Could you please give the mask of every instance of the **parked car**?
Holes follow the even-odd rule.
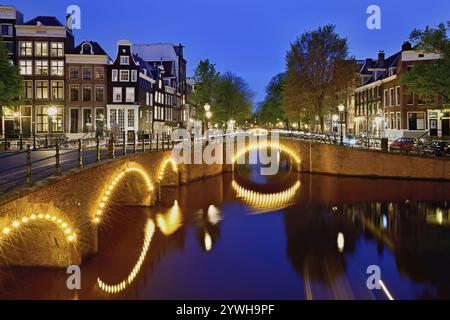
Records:
[[[438,156],[450,156],[450,141],[436,140],[434,141],[433,141],[427,145],[423,146],[421,149],[422,152],[426,154],[430,154]]]
[[[416,150],[417,144],[417,140],[413,138],[410,138],[404,137],[395,141],[390,145],[389,150],[391,151],[410,152]]]

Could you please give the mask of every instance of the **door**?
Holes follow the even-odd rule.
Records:
[[[77,109],[70,109],[70,133],[77,133],[79,132],[78,128],[79,118],[79,110]]]
[[[442,119],[442,135],[445,136],[450,136],[450,119]]]
[[[430,119],[430,136],[435,137],[439,136],[438,135],[438,123],[437,119]]]
[[[10,119],[6,119],[4,120],[5,130],[5,134],[6,138],[13,139],[11,138],[16,138],[16,136],[14,128],[14,120]]]
[[[21,127],[22,136],[25,138],[30,138],[32,129],[31,114],[32,107],[30,106],[22,106],[21,109],[21,119],[20,117],[21,125],[20,123]]]

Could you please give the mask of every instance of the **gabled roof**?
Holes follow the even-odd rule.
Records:
[[[154,79],[158,79],[157,78],[159,74],[159,71],[150,64],[145,61],[136,54],[133,54],[133,57],[137,64],[138,62],[139,66],[139,72],[145,74],[149,77]]]
[[[59,20],[56,17],[52,16],[38,16],[24,23],[24,25],[37,26],[37,25],[48,26],[54,26],[63,27],[63,26]]]
[[[84,41],[82,42],[72,50],[71,50],[70,54],[85,54],[87,53],[83,53],[83,46],[86,44],[90,44],[92,51],[88,54],[97,55],[103,55],[108,56],[104,49],[100,46],[100,44],[94,41]]]

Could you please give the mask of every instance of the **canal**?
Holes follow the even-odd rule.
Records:
[[[88,259],[81,267],[81,291],[69,291],[66,286],[67,274],[65,270],[50,270],[30,268],[4,267],[0,268],[0,298],[7,299],[360,299],[387,300],[389,292],[394,299],[450,299],[450,205],[446,202],[450,197],[450,183],[400,180],[366,179],[300,174],[291,169],[288,159],[280,157],[280,173],[273,177],[261,176],[258,165],[238,165],[236,172],[203,180],[178,188],[164,188],[161,202],[154,208],[125,206],[115,203],[108,210],[108,219],[100,231],[99,254]],[[385,290],[369,290],[367,268],[374,265],[379,267]]]

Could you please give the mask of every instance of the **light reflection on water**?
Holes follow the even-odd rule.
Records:
[[[109,216],[114,216],[101,231],[99,242],[100,253],[86,261],[82,267],[82,291],[72,292],[66,289],[66,271],[17,268],[2,268],[0,274],[0,298],[61,299],[387,299],[383,291],[369,291],[366,286],[366,270],[369,265],[380,265],[383,281],[395,299],[450,298],[450,277],[448,273],[450,265],[450,206],[444,201],[450,198],[450,184],[431,182],[345,178],[315,175],[295,174],[286,165],[283,170],[290,173],[279,180],[264,180],[272,185],[265,190],[262,181],[253,181],[255,168],[240,168],[235,176],[228,174],[193,183],[178,189],[166,189],[161,204],[154,208],[115,206]],[[284,184],[291,185],[299,180],[300,187],[293,200],[284,207],[254,215],[261,208],[254,208],[238,197],[232,185],[234,180],[244,185],[255,182],[254,188],[262,188],[258,192],[277,192]],[[136,271],[133,278],[123,289],[107,293],[98,285],[98,278],[109,284],[118,284],[129,277],[131,271]],[[154,225],[150,244],[145,248],[146,227],[151,220]]]

